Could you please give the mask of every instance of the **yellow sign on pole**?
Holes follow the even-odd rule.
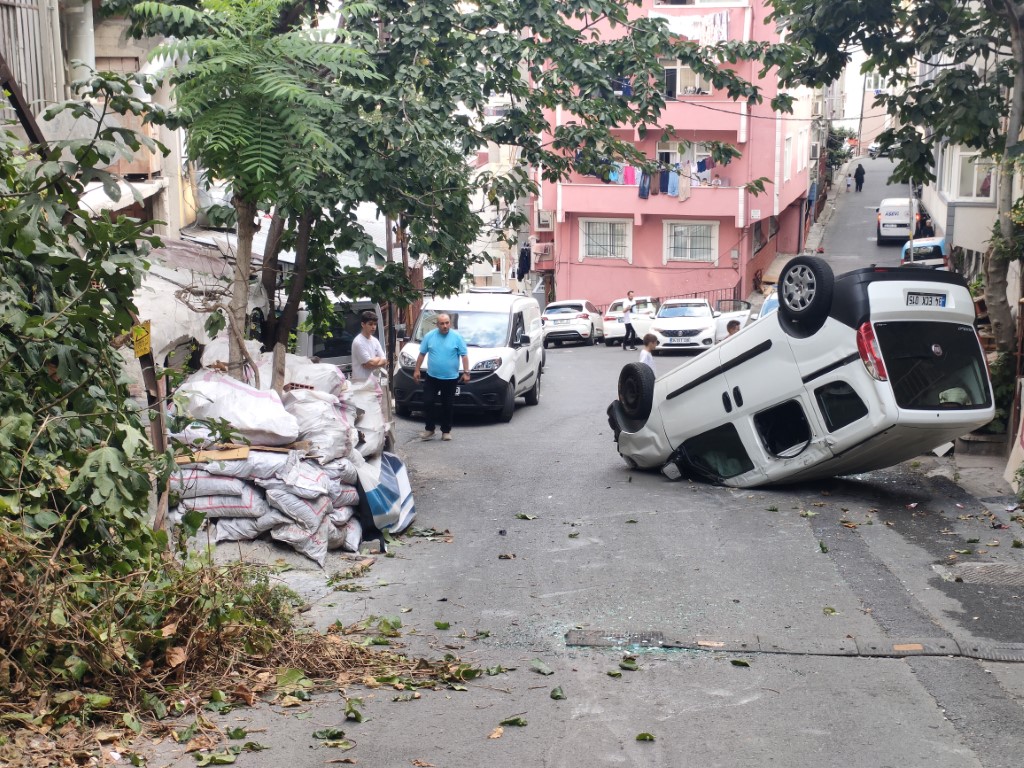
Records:
[[[132,327],[132,339],[136,358],[140,358],[144,355],[151,353],[151,321],[147,320],[142,323]]]

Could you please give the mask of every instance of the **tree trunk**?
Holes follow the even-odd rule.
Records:
[[[246,357],[243,353],[242,348],[248,316],[249,289],[252,260],[252,242],[256,230],[255,223],[256,207],[255,203],[236,196],[232,199],[237,217],[237,238],[235,260],[228,317],[229,331],[229,351],[228,374],[239,380],[245,380],[243,364]]]
[[[279,260],[280,245],[286,219],[276,212],[271,220],[267,236],[263,260],[261,276],[261,283],[269,305],[269,311],[265,321],[261,341],[267,349],[273,347],[277,338],[278,319],[277,314],[277,291],[280,277]]]
[[[287,298],[276,328],[276,336],[273,340],[274,344],[274,368],[271,388],[280,392],[284,382],[284,353],[290,333],[297,325],[299,305],[302,299],[307,271],[312,225],[315,215],[312,210],[307,209],[302,212],[298,222],[296,246],[296,259]],[[279,354],[281,362],[280,369],[277,362]]]

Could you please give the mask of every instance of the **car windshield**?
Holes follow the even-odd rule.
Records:
[[[876,322],[875,332],[898,406],[907,409],[933,410],[989,408],[991,404],[985,362],[974,328],[970,325],[928,321]]]
[[[456,311],[426,310],[420,315],[413,337],[414,342],[420,342],[427,333],[436,328],[437,315],[446,314],[451,318],[451,327],[459,332],[467,346],[490,347],[502,346],[507,343],[509,336],[509,314],[504,312]]]
[[[710,309],[707,305],[701,304],[682,304],[680,305],[667,305],[662,307],[658,313],[658,318],[702,317],[710,317],[711,313]]]
[[[545,311],[545,314],[549,315],[560,314],[570,314],[584,311],[582,305],[578,304],[565,304],[567,305],[548,306]]]

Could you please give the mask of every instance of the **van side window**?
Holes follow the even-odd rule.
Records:
[[[867,406],[848,383],[841,381],[833,381],[815,390],[815,396],[827,430],[833,432],[846,426],[866,416],[868,412]]]
[[[522,312],[516,312],[513,318],[511,341],[513,345],[518,344],[522,335],[525,334],[525,325]]]
[[[754,467],[744,447],[735,426],[730,422],[686,440],[682,447],[687,462],[700,474],[725,479],[751,471]]]
[[[756,430],[767,452],[775,457],[784,458],[791,458],[800,454],[810,442],[812,436],[810,427],[803,409],[798,401],[790,400],[756,414],[753,419]]]

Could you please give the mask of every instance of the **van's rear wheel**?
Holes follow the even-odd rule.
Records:
[[[534,406],[539,404],[541,388],[541,374],[538,372],[534,385],[525,395],[525,401],[527,405]]]
[[[622,406],[621,413],[628,421],[625,425],[630,431],[637,431],[646,423],[652,411],[655,380],[654,372],[648,365],[641,363],[629,363],[622,368],[618,382],[618,398]]]
[[[785,322],[795,324],[804,332],[813,333],[822,326],[831,308],[834,288],[834,277],[831,267],[823,259],[812,256],[799,256],[790,261],[784,268],[780,276],[778,290],[780,315]]]

